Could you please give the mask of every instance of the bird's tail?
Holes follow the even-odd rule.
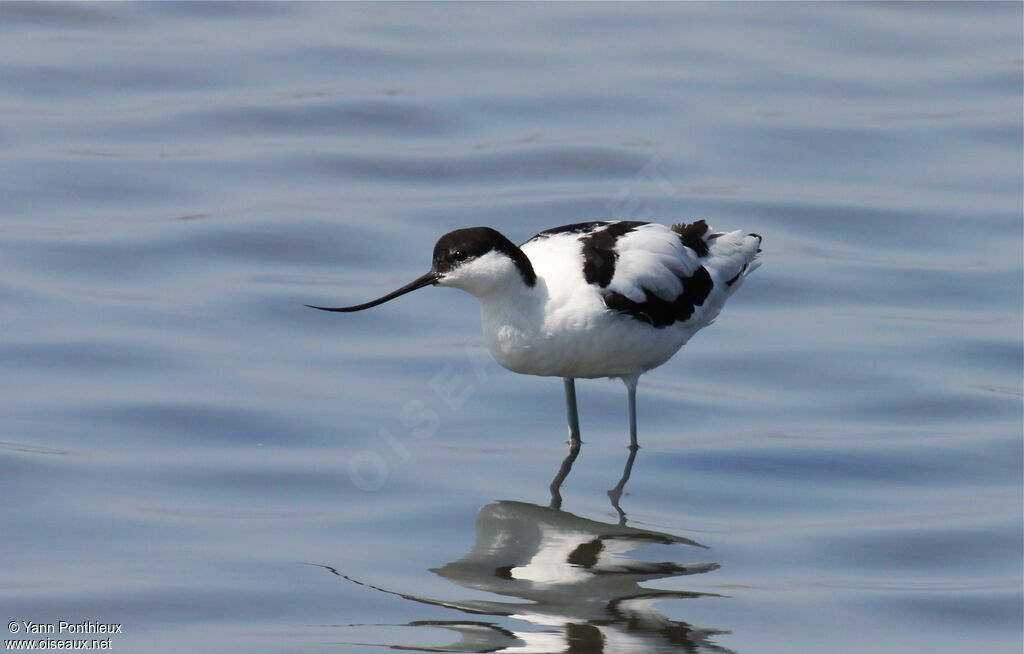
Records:
[[[719,234],[709,242],[709,252],[705,266],[717,272],[718,279],[724,281],[730,295],[742,284],[744,278],[760,266],[759,255],[761,251],[762,236],[754,233],[746,234],[740,231]]]

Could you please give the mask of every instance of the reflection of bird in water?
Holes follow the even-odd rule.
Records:
[[[635,401],[638,376],[668,361],[698,330],[710,324],[756,263],[761,237],[755,234],[713,232],[703,220],[671,227],[635,221],[600,221],[568,225],[543,231],[518,247],[492,228],[480,227],[456,230],[441,237],[435,245],[431,270],[402,288],[371,302],[347,307],[312,307],[329,311],[352,312],[369,308],[429,285],[452,286],[473,294],[481,301],[486,339],[492,356],[503,366],[517,373],[563,377],[571,441],[578,444],[580,437],[574,380],[580,378],[619,377],[628,389],[631,447],[637,447]]]
[[[358,584],[425,604],[444,607],[479,616],[489,615],[523,621],[543,630],[520,629],[479,620],[421,621],[409,625],[441,627],[458,632],[461,640],[444,648],[393,646],[421,651],[537,653],[572,652],[681,652],[716,654],[731,652],[709,640],[724,631],[700,628],[666,617],[655,605],[664,600],[708,597],[712,594],[644,588],[642,582],[711,572],[719,567],[716,563],[647,562],[626,556],[634,549],[653,544],[708,549],[695,541],[666,533],[591,520],[555,508],[515,501],[501,501],[482,507],[476,521],[476,543],[464,557],[432,571],[462,587],[510,598],[516,601],[478,599],[446,601],[389,591],[357,581],[329,567],[331,571]],[[552,485],[552,504],[575,456],[570,454]],[[623,478],[628,478],[632,456]]]

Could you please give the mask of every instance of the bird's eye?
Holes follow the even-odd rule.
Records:
[[[462,250],[456,250],[453,254],[454,259],[459,260],[457,261],[462,261],[467,260],[468,256],[466,252]]]

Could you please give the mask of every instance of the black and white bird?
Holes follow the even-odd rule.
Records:
[[[570,440],[578,445],[580,436],[574,379],[583,378],[620,377],[627,387],[631,448],[637,448],[636,391],[638,376],[667,362],[695,333],[715,320],[725,302],[757,266],[761,235],[712,231],[702,219],[688,224],[665,225],[635,221],[598,221],[566,225],[544,231],[518,246],[490,227],[474,227],[448,232],[435,243],[431,270],[405,286],[369,303],[346,307],[310,307],[327,311],[352,312],[370,308],[420,288],[433,285],[455,287],[476,296],[481,303],[485,336],[489,350],[500,365],[517,373],[564,378]]]

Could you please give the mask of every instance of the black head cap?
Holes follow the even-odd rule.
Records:
[[[529,260],[522,251],[498,231],[488,227],[472,227],[453,231],[446,234],[437,241],[434,249],[432,271],[440,275],[452,270],[468,261],[493,251],[505,254],[515,262],[527,286],[533,286],[536,281],[536,275]]]

